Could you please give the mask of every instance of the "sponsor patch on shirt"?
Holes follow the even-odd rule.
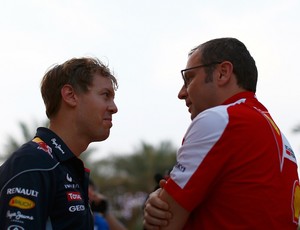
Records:
[[[85,206],[83,205],[73,205],[75,206],[70,206],[69,209],[70,212],[77,212],[84,211],[85,210]]]
[[[51,139],[52,143],[56,149],[57,149],[63,154],[65,154],[65,152],[62,148],[61,144],[58,144],[56,138],[53,138]]]
[[[80,192],[76,192],[72,191],[73,192],[67,192],[67,198],[69,202],[72,201],[78,201],[82,200],[82,198]]]
[[[40,138],[37,137],[32,140],[32,141],[38,144],[38,147],[37,148],[44,151],[44,152],[48,153],[51,157],[52,159],[53,157],[52,152],[52,148],[45,143],[45,142],[40,139]]]
[[[12,225],[8,226],[7,230],[26,230],[24,228],[18,225]]]
[[[8,188],[7,191],[7,195],[18,194],[26,195],[29,196],[38,197],[38,193],[40,192],[31,189],[27,189],[19,187],[15,187],[13,188]]]
[[[30,220],[30,221],[34,220],[34,217],[32,216],[23,214],[21,211],[12,211],[8,210],[6,216],[9,219],[14,222],[23,223],[24,223],[25,220]],[[11,229],[16,230],[20,228],[12,228],[12,226],[16,226],[15,225],[11,225],[11,228]],[[8,229],[10,229],[9,227]]]
[[[14,207],[20,208],[21,209],[33,209],[31,208],[35,207],[35,202],[29,199],[19,196],[14,196],[14,197],[10,199],[9,204],[9,206]]]
[[[177,162],[175,166],[177,168],[182,172],[184,172],[186,170],[185,166],[184,166],[178,162]]]
[[[294,223],[298,224],[299,223],[300,207],[300,188],[299,181],[295,181],[294,183],[293,194],[292,204],[293,214],[293,219]]]

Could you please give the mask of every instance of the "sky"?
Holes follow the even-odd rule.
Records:
[[[169,141],[179,148],[183,136],[190,122],[190,116],[184,102],[176,97],[182,85],[180,70],[186,67],[187,55],[190,49],[208,40],[221,37],[236,37],[244,43],[256,61],[259,74],[257,97],[269,110],[274,119],[290,141],[299,160],[300,158],[300,135],[292,132],[293,128],[300,124],[299,107],[300,90],[299,45],[300,25],[300,1],[296,0],[188,0],[184,1],[176,0],[109,0],[0,0],[0,68],[1,87],[0,94],[0,155],[3,150],[9,135],[17,138],[21,137],[19,122],[30,124],[43,123],[46,119],[44,105],[40,95],[40,81],[46,71],[54,64],[63,62],[70,58],[88,56],[97,57],[111,67],[120,84],[115,99],[119,112],[113,116],[113,126],[109,140],[89,145],[94,148],[99,159],[115,154],[128,154],[139,148],[143,142],[156,146],[163,141]]]

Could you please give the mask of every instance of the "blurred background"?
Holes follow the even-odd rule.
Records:
[[[91,56],[96,57],[109,65],[119,81],[119,88],[116,94],[116,101],[119,111],[113,118],[113,126],[109,139],[103,142],[91,144],[82,157],[92,172],[92,178],[103,193],[110,199],[112,207],[116,214],[129,229],[141,229],[142,207],[147,196],[156,186],[155,178],[165,175],[174,163],[177,149],[190,122],[190,116],[184,103],[177,99],[177,94],[182,84],[180,70],[185,67],[189,50],[197,45],[211,39],[221,37],[235,37],[243,41],[256,61],[259,73],[257,97],[268,108],[274,119],[290,141],[299,160],[300,136],[299,99],[300,70],[298,64],[300,26],[300,0],[251,0],[191,0],[181,1],[177,0],[151,1],[127,0],[120,1],[116,0],[26,0],[0,0],[0,67],[1,84],[0,97],[0,164],[19,146],[33,137],[36,127],[47,124],[44,107],[39,90],[40,81],[47,69],[56,63],[61,63],[73,57]]]

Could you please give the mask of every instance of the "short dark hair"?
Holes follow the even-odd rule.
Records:
[[[237,84],[244,89],[249,91],[256,92],[256,88],[258,75],[257,69],[254,58],[250,54],[246,47],[242,42],[235,38],[218,38],[206,42],[196,47],[190,51],[189,55],[190,55],[199,49],[201,53],[201,60],[203,64],[207,63],[227,61],[231,62],[233,66],[233,72],[235,73],[237,80]],[[213,70],[208,67],[206,68],[208,75]]]
[[[99,59],[95,58],[87,57],[82,58],[73,58],[61,64],[54,65],[51,69],[47,71],[43,78],[41,82],[41,92],[44,103],[46,107],[46,114],[48,118],[53,117],[58,112],[61,102],[61,90],[64,85],[69,84],[73,87],[76,91],[84,93],[88,91],[88,87],[92,85],[94,74],[100,74],[101,76],[109,78],[112,82],[114,90],[116,90],[118,86],[117,80],[113,75],[107,65],[104,65]]]

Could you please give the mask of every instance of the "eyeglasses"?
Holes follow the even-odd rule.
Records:
[[[185,76],[185,72],[191,70],[198,68],[207,67],[213,65],[223,63],[219,61],[218,62],[214,62],[207,64],[201,64],[203,65],[196,66],[189,68],[181,70],[181,74],[184,82],[184,86],[187,87],[188,87],[188,86],[191,82],[193,78],[188,78]]]

